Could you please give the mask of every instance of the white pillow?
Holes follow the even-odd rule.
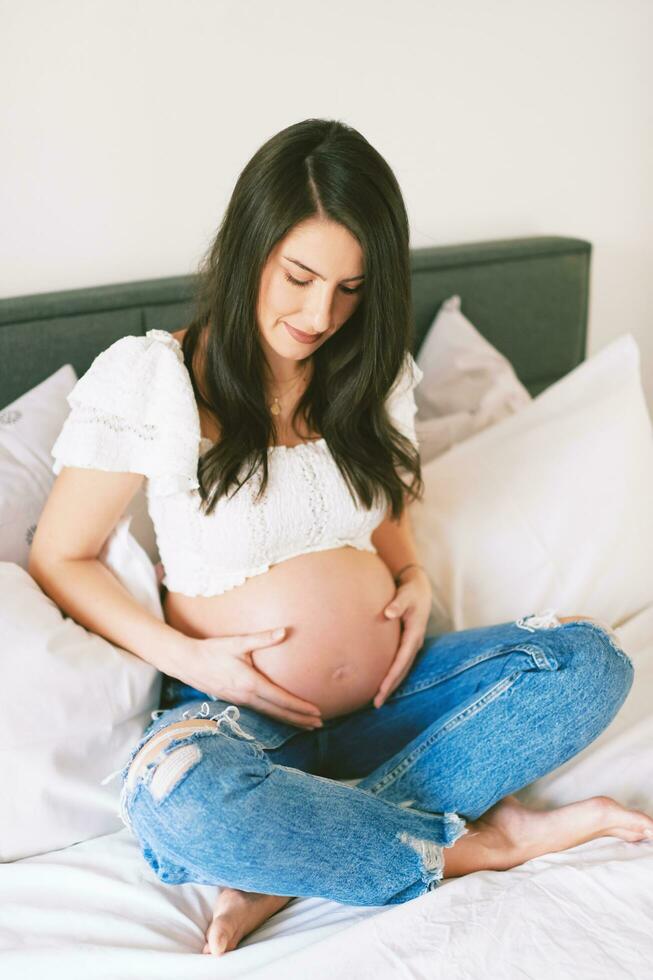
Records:
[[[109,773],[123,767],[159,705],[162,675],[152,665],[64,616],[58,606],[44,593],[25,570],[15,563],[0,562],[0,771],[2,775],[2,803],[0,807],[0,861],[11,861],[57,849],[123,828],[119,813],[119,780],[100,785]],[[103,562],[152,614],[164,620],[153,564],[129,532],[129,517],[122,518],[102,553]]]
[[[0,560],[16,562],[26,569],[31,543],[36,525],[54,480],[51,470],[50,449],[69,411],[65,398],[77,381],[72,365],[65,365],[47,379],[0,411]]]
[[[55,479],[52,469],[51,449],[70,411],[67,398],[78,380],[71,364],[66,364],[49,377],[0,411],[0,561],[14,562],[27,569],[30,549],[37,523]],[[147,509],[147,499],[144,485],[133,498],[125,513],[132,518],[131,532],[145,550],[153,564],[159,560],[154,528]]]
[[[435,598],[426,633],[432,634],[503,622],[550,607],[563,615],[588,615],[615,627],[653,601],[653,444],[651,423],[641,383],[639,349],[632,333],[618,338],[540,394],[518,412],[466,439],[423,467],[425,498],[409,505],[418,553],[429,574]]]
[[[450,447],[522,408],[532,400],[530,394],[519,380],[509,360],[487,341],[460,311],[460,296],[454,295],[442,304],[415,359],[424,376],[414,392],[417,406],[416,429],[422,466]]]

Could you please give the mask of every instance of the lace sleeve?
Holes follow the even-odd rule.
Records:
[[[166,494],[198,488],[197,469],[200,435],[199,415],[181,352],[167,331],[151,330],[144,336],[125,336],[98,355],[67,397],[71,410],[51,450],[55,461],[52,468],[56,475],[65,466],[144,474],[148,479],[150,493]]]
[[[419,448],[415,425],[415,418],[417,407],[414,395],[414,388],[419,384],[423,377],[423,373],[410,353],[407,353],[404,364],[386,400],[385,407],[392,422],[400,432],[409,438],[417,448]]]

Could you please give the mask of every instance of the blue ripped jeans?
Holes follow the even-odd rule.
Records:
[[[436,888],[443,876],[445,850],[467,831],[465,821],[474,821],[497,802],[560,766],[599,736],[620,709],[633,682],[633,665],[608,628],[587,619],[560,624],[551,610],[514,621],[426,637],[409,674],[379,710],[370,703],[358,711],[325,721],[323,729],[307,731],[242,706],[215,699],[175,680],[168,688],[169,705],[158,711],[122,770],[121,816],[138,840],[146,861],[163,882],[225,885],[247,891],[302,897],[321,897],[352,905],[375,906],[398,904]],[[159,754],[129,777],[130,764],[141,747],[172,721],[209,718],[215,723],[163,741]],[[356,786],[337,781],[360,779]]]

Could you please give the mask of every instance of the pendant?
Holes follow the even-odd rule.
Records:
[[[271,405],[270,410],[273,415],[277,416],[281,413],[281,408],[279,403],[276,399],[275,402]]]

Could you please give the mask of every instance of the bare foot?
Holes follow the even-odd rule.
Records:
[[[614,836],[630,842],[653,839],[653,819],[642,811],[627,809],[608,796],[597,796],[548,811],[535,811],[524,806],[511,794],[501,800],[474,822],[467,821],[468,832],[444,851],[444,878],[453,878],[479,870],[507,870],[542,854],[561,851],[602,836]],[[219,894],[203,953],[218,955],[235,949],[240,941],[288,903],[292,897],[247,892],[224,887]]]
[[[477,870],[507,870],[542,854],[561,851],[603,836],[614,836],[630,842],[653,839],[653,819],[642,811],[627,809],[608,796],[599,796],[576,802],[548,811],[535,811],[524,806],[511,794],[501,800],[475,821],[467,823],[470,831],[444,852],[445,858],[444,877],[456,877]]]
[[[242,939],[257,928],[275,913],[291,901],[292,896],[279,896],[260,893],[246,892],[236,889],[223,887],[218,897],[212,920],[207,932],[207,941],[201,952],[214,955],[221,955],[225,952],[234,950]]]

